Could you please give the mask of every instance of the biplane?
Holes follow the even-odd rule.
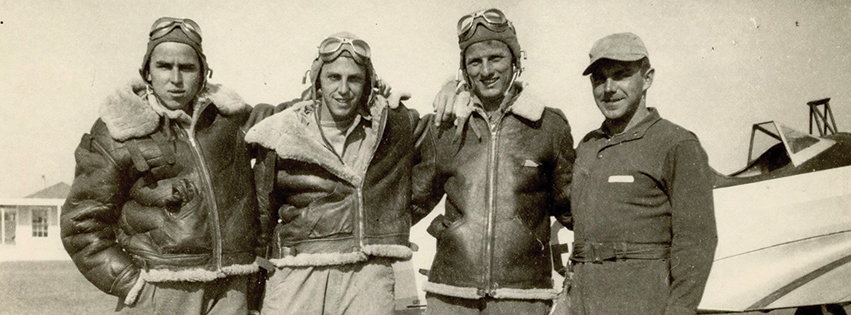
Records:
[[[719,239],[711,272],[699,309],[706,311],[752,311],[799,307],[799,314],[810,309],[819,314],[811,305],[834,305],[851,302],[851,134],[837,131],[828,99],[810,102],[810,134],[806,134],[774,121],[753,124],[747,166],[727,176],[716,174],[714,200]],[[812,134],[815,122],[819,134]]]

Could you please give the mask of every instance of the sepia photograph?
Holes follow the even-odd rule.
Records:
[[[851,1],[497,0],[446,0],[140,1],[0,0],[0,263],[0,314],[294,314],[339,315],[530,314],[597,315],[620,314],[848,314],[851,302]]]

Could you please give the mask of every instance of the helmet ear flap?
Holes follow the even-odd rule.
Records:
[[[151,83],[150,76],[145,68],[140,68],[139,71],[140,77],[147,83]]]

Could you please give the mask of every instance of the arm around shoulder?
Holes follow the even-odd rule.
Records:
[[[412,196],[411,205],[412,225],[417,223],[429,214],[437,204],[443,196],[443,181],[439,175],[437,146],[435,137],[434,114],[429,114],[419,119],[415,127],[415,150],[412,173]]]

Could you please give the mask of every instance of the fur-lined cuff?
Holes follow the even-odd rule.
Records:
[[[294,256],[288,256],[276,259],[272,259],[269,261],[277,267],[330,266],[352,264],[365,261],[371,256],[391,258],[403,260],[409,260],[412,256],[412,252],[409,247],[398,245],[366,245],[359,252],[343,253],[300,253]]]
[[[221,271],[213,271],[202,269],[174,270],[158,269],[153,269],[142,272],[140,277],[147,282],[187,281],[188,282],[206,282],[234,275],[244,275],[259,272],[259,266],[255,263],[245,265],[235,265],[223,267]]]
[[[366,255],[374,256],[392,258],[396,258],[402,260],[410,260],[413,253],[409,247],[400,245],[367,245],[362,248],[362,250]]]
[[[128,293],[123,301],[124,304],[130,306],[134,305],[136,301],[146,282],[140,274],[140,275],[134,285]]]
[[[558,291],[554,289],[524,289],[504,288],[496,289],[493,297],[497,299],[510,299],[533,300],[554,300],[558,295]]]
[[[236,275],[246,275],[255,273],[259,272],[260,266],[255,261],[251,264],[247,265],[235,265],[227,266],[222,268],[222,272],[227,276]]]
[[[269,260],[277,267],[293,267],[316,266],[326,266],[351,264],[368,260],[367,259],[367,255],[362,252],[354,252],[350,253],[319,253],[315,254],[309,253],[302,253],[295,256],[288,256],[281,258]]]
[[[478,294],[478,290],[476,288],[462,287],[458,287],[449,285],[430,282],[425,282],[423,285],[423,290],[430,293],[462,298],[469,299],[479,299],[483,297]]]

